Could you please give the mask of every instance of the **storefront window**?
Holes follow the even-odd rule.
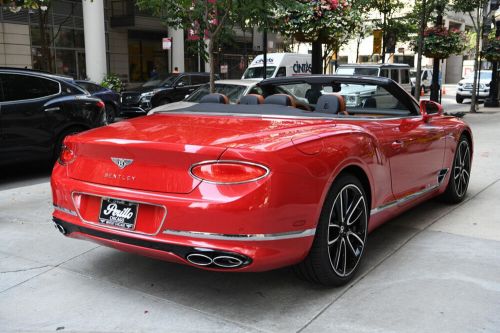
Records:
[[[167,73],[167,53],[161,49],[161,38],[153,40],[141,40],[129,39],[128,45],[129,51],[129,69],[130,81],[135,82],[147,81],[149,79],[154,67],[159,74]]]

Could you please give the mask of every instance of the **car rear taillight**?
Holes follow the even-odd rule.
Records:
[[[71,145],[65,142],[62,146],[58,161],[61,165],[67,165],[73,162],[76,158],[76,156],[73,150],[72,148],[71,150]]]
[[[198,163],[191,167],[190,172],[193,177],[200,180],[212,183],[221,184],[237,184],[250,182],[259,180],[267,176],[270,172],[267,167],[253,163],[241,161],[208,161],[204,162]]]
[[[99,100],[96,104],[96,106],[100,109],[104,109],[105,107],[105,103],[103,101]]]

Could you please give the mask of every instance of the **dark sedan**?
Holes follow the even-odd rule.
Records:
[[[177,74],[160,75],[151,79],[138,88],[133,90],[122,92],[122,114],[125,116],[133,116],[146,115],[148,111],[157,106],[179,101],[183,100],[186,96],[204,84],[209,83],[209,73],[181,73]]]
[[[104,87],[96,83],[90,81],[80,80],[75,80],[76,84],[87,91],[93,96],[100,98],[105,104],[107,122],[110,123],[114,122],[116,117],[120,114],[121,103],[120,102],[121,97],[120,94],[110,89]]]
[[[0,68],[0,165],[8,164],[25,161],[42,160],[55,160],[59,154],[64,139],[67,135],[93,128],[106,124],[104,102],[97,98],[90,96],[86,91],[75,85],[73,80],[69,78],[36,71],[11,68]]]

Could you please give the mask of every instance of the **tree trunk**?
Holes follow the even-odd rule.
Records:
[[[214,84],[215,78],[215,58],[213,50],[214,50],[214,40],[213,36],[209,39],[208,48],[208,52],[210,60],[210,93],[214,93],[215,91],[215,82]]]
[[[425,28],[427,23],[426,8],[426,0],[422,0],[422,12],[419,31],[418,42],[418,49],[417,64],[416,77],[414,90],[414,96],[418,101],[420,100],[421,86],[421,69],[423,42],[423,37]]]
[[[477,94],[478,76],[480,54],[480,41],[482,37],[482,23],[480,15],[480,10],[481,9],[477,8],[477,14],[476,18],[477,26],[475,46],[474,72],[474,78],[472,87],[471,102],[470,112],[473,113],[477,112],[477,97],[476,99]]]
[[[41,53],[41,69],[48,72],[53,73],[50,45],[49,44],[49,39],[47,39],[47,35],[46,30],[47,26],[48,10],[44,11],[39,8],[38,10],[39,20],[39,31],[40,35]]]
[[[439,100],[439,96],[440,84],[439,80],[440,76],[440,68],[439,64],[440,60],[441,59],[435,58],[433,60],[433,71],[431,89],[430,100],[436,102],[440,101]],[[440,6],[436,6],[436,11],[437,9],[438,14],[436,18],[436,26],[442,26],[443,24],[443,18],[442,14],[444,9]]]
[[[312,74],[322,74],[322,43],[318,41],[316,41],[312,43],[312,71],[311,69]]]

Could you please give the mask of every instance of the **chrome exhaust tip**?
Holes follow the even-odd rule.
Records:
[[[220,267],[227,268],[235,268],[241,266],[244,262],[238,258],[231,256],[225,255],[223,256],[218,256],[213,259],[213,264],[214,264]]]
[[[188,255],[187,255],[186,259],[191,263],[195,265],[202,266],[208,266],[212,264],[213,262],[212,258],[206,255],[198,253],[192,253]]]
[[[67,233],[66,229],[61,225],[56,223],[54,223],[55,228],[61,233],[61,234],[66,235]]]

